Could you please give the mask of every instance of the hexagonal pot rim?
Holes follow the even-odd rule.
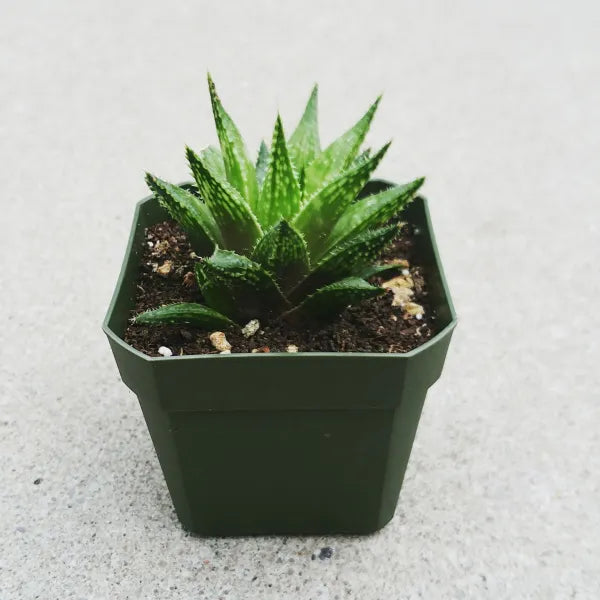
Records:
[[[418,197],[423,203],[427,232],[431,241],[435,265],[438,273],[450,316],[449,322],[428,340],[419,346],[407,352],[391,352],[387,353],[367,352],[304,352],[291,353],[283,352],[257,353],[232,353],[227,355],[213,354],[199,354],[164,357],[152,357],[138,350],[123,340],[121,336],[111,328],[109,323],[111,319],[120,293],[125,282],[127,265],[134,248],[136,240],[136,227],[142,210],[147,203],[156,201],[153,195],[149,195],[136,203],[130,232],[119,274],[109,306],[102,324],[102,329],[108,338],[125,350],[146,361],[153,362],[187,361],[196,359],[209,360],[229,360],[243,358],[249,358],[257,360],[267,360],[277,357],[287,356],[290,360],[309,355],[313,357],[377,357],[383,360],[392,358],[396,359],[403,358],[409,359],[426,351],[440,340],[451,333],[457,324],[457,317],[448,286],[434,233],[427,199],[422,196]],[[373,185],[387,187],[393,185],[390,181],[377,179],[370,181],[368,185]],[[181,182],[180,186],[187,185],[191,182]]]

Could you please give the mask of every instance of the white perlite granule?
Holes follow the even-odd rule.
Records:
[[[249,338],[255,334],[259,330],[260,326],[260,322],[256,319],[251,319],[242,329],[242,334],[247,338]]]

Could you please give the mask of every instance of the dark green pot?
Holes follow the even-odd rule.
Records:
[[[167,217],[154,198],[149,196],[138,204],[120,277],[103,326],[124,382],[137,395],[179,518],[186,530],[206,535],[370,533],[384,526],[393,516],[427,390],[439,378],[456,319],[440,263],[425,199],[419,197],[406,210],[403,218],[421,230],[417,238],[419,261],[426,269],[430,294],[438,315],[439,333],[420,347],[406,354],[337,353],[287,353],[210,355],[150,358],[129,346],[122,339],[134,300],[140,250],[145,228]],[[386,182],[372,180],[364,190],[371,193],[390,185]]]

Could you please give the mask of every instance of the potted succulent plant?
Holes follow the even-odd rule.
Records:
[[[209,75],[209,88],[220,147],[186,151],[194,182],[176,186],[147,173],[146,181],[154,194],[138,203],[123,267],[104,326],[123,381],[137,394],[180,521],[187,530],[206,535],[289,533],[367,533],[382,527],[393,515],[426,393],[439,376],[456,319],[439,261],[425,199],[416,196],[423,178],[401,186],[370,179],[390,144],[375,152],[359,151],[380,99],[349,130],[322,151],[317,126],[317,86],[294,133],[287,139],[278,115],[270,148],[262,142],[256,163],[250,160],[241,135],[221,103]],[[404,256],[410,247],[411,262]]]

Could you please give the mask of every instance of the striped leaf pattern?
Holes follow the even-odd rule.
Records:
[[[224,244],[233,249],[243,252],[250,251],[261,234],[261,229],[255,216],[246,202],[237,191],[227,181],[220,179],[208,170],[200,157],[189,148],[187,148],[187,157],[194,177],[197,183],[201,195],[211,212],[221,231]]]
[[[331,247],[361,233],[370,228],[382,225],[398,214],[412,199],[424,181],[423,177],[401,186],[396,186],[360,200],[350,205],[342,215],[335,225],[328,239],[327,246]]]
[[[196,274],[199,286],[206,302],[217,310],[239,321],[247,320],[267,315],[274,311],[281,311],[288,303],[271,275],[257,263],[242,255],[237,254],[233,251],[217,249],[211,257],[196,264]]]
[[[357,304],[364,301],[381,295],[385,293],[385,289],[371,285],[362,279],[357,277],[351,277],[336,282],[318,289],[314,293],[309,295],[296,307],[288,313],[307,313],[313,316],[320,317],[326,317],[340,312],[348,306],[353,304]]]
[[[260,194],[260,201],[257,213],[258,218],[262,226],[268,227],[278,222],[280,218],[289,219],[296,214],[300,206],[301,194],[297,179],[288,152],[280,116],[277,116],[267,170]]]
[[[220,229],[205,203],[190,192],[178,186],[169,183],[147,173],[146,182],[157,198],[160,204],[165,208],[172,218],[178,222],[186,232],[192,246],[197,252],[204,253],[212,251],[215,245],[223,243]]]
[[[215,124],[223,156],[225,171],[230,182],[252,208],[256,207],[258,199],[258,190],[255,169],[248,156],[242,136],[232,119],[222,106],[213,81],[209,73],[208,78],[209,89]]]
[[[297,300],[308,293],[312,293],[317,288],[348,276],[357,275],[378,258],[389,243],[396,237],[398,230],[397,225],[390,225],[383,228],[366,232],[346,243],[334,248],[313,267],[310,274],[291,291],[292,300]]]
[[[263,139],[260,145],[256,165],[256,174],[257,182],[259,189],[262,187],[266,173],[268,165],[269,157],[269,150],[266,144]]]
[[[157,324],[185,324],[203,328],[217,328],[228,327],[234,324],[229,318],[209,307],[194,303],[178,303],[160,307],[156,309],[146,311],[137,315],[134,320],[135,323],[148,325]]]
[[[369,108],[360,120],[349,130],[331,144],[306,167],[305,188],[308,194],[313,193],[328,179],[350,164],[357,155],[368,130],[381,98],[380,96]]]
[[[373,156],[352,169],[344,172],[321,189],[308,199],[294,221],[295,226],[305,235],[311,254],[316,257],[320,256],[326,248],[327,238],[332,229],[345,210],[355,199],[358,193],[362,189],[381,160],[389,147],[389,143]]]
[[[288,141],[289,153],[294,164],[299,171],[303,171],[306,165],[312,162],[315,157],[320,153],[320,145],[318,127],[318,86],[315,84],[302,117],[295,130]]]
[[[251,258],[258,263],[267,271],[272,274],[279,283],[283,290],[287,290],[309,273],[309,259],[306,243],[300,234],[283,218],[279,223],[272,228],[261,238],[253,252]]]

